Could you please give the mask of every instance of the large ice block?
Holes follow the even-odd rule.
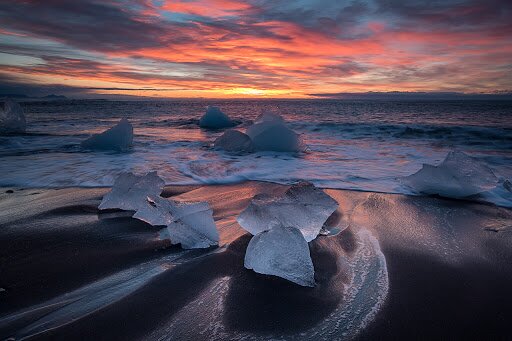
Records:
[[[338,203],[328,195],[321,189],[317,188],[312,184],[308,182],[301,182],[290,187],[290,189],[282,196],[256,195],[248,206],[237,218],[238,223],[246,230],[254,235],[269,229],[273,221],[277,221],[284,226],[292,226],[300,230],[306,241],[310,241],[316,238],[325,222],[329,217],[338,207]]]
[[[230,118],[217,107],[213,106],[208,106],[205,114],[201,118],[199,122],[199,126],[203,128],[218,129],[230,127],[234,126],[235,124]]]
[[[249,152],[253,151],[254,147],[252,142],[248,135],[245,134],[236,130],[227,130],[225,133],[215,140],[214,145],[217,148],[219,148],[229,152]]]
[[[90,137],[82,142],[81,146],[86,149],[97,150],[105,150],[126,151],[133,145],[133,125],[124,117],[117,125],[99,134]]]
[[[303,286],[311,287],[315,287],[314,272],[314,268],[310,254],[309,246],[299,230],[293,227],[285,227],[280,225],[274,226],[269,230],[261,232],[254,236],[250,241],[245,254],[244,265],[247,269],[251,269],[258,273],[277,276]]]
[[[421,170],[416,173],[406,177],[402,178],[402,182],[416,191],[421,193],[438,195],[451,198],[462,198],[490,190],[496,187],[498,179],[493,172],[488,166],[460,151],[451,151],[442,163],[436,166],[424,164]]]
[[[304,150],[304,145],[299,135],[291,129],[287,127],[283,119],[279,115],[268,113],[262,115],[256,120],[254,124],[248,127],[246,133],[251,139],[256,150],[266,151],[289,152],[298,152]]]

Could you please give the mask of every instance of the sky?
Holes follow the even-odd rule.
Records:
[[[240,97],[321,98],[368,92],[505,93],[512,90],[512,0],[424,1],[376,0],[352,1],[320,0],[180,0],[168,1],[134,0],[126,1],[104,0],[61,1],[57,0],[0,1],[0,93],[39,96],[55,94],[77,97],[142,96],[172,98],[236,98]]]

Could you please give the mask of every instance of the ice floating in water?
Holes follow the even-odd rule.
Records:
[[[225,114],[217,107],[213,106],[208,106],[206,113],[202,116],[199,122],[199,126],[204,128],[217,129],[231,127],[236,124]]]
[[[152,198],[159,197],[165,184],[164,180],[159,177],[156,172],[151,172],[143,176],[138,176],[131,173],[122,173],[115,181],[112,190],[104,196],[99,206],[99,209],[117,209],[133,211],[137,211],[142,208],[149,206],[148,197]]]
[[[170,239],[172,244],[180,244],[184,249],[197,248],[206,248],[214,245],[218,245],[219,237],[211,210],[206,202],[194,203],[185,203],[166,199],[159,196],[165,183],[154,171],[144,176],[137,176],[130,173],[123,174],[117,178],[111,191],[103,199],[98,208],[103,209],[118,209],[135,211],[133,217],[155,226],[167,226],[159,235],[163,238]]]
[[[276,114],[270,113],[264,113],[257,118],[253,125],[248,127],[245,134],[241,132],[234,130],[227,131],[215,141],[214,146],[228,151],[237,152],[265,151],[288,152],[296,152],[303,151],[305,147],[299,135],[287,127],[282,117]]]
[[[254,150],[253,144],[249,136],[243,133],[236,130],[230,129],[232,130],[227,130],[224,134],[215,140],[214,146],[230,152],[250,152]]]
[[[19,104],[9,99],[0,104],[0,134],[9,134],[24,133],[26,129],[26,122],[23,110]]]
[[[265,122],[284,123],[284,119],[279,115],[271,112],[263,112],[254,122],[255,124]]]
[[[314,269],[308,244],[299,230],[293,227],[286,227],[278,225],[273,227],[269,230],[261,232],[254,236],[249,243],[245,256],[244,265],[247,269],[251,269],[260,274],[273,275],[280,277],[302,286],[315,287],[314,274]]]
[[[124,117],[117,125],[99,134],[90,137],[81,143],[83,148],[95,150],[109,150],[124,151],[130,148],[133,142],[133,125]]]
[[[253,142],[255,149],[263,151],[292,152],[304,151],[304,146],[299,135],[285,125],[284,120],[278,115],[268,113],[260,116],[255,123],[247,128],[247,134]]]
[[[307,182],[302,182],[289,188],[283,196],[276,197],[263,194],[255,196],[247,208],[238,216],[237,220],[241,227],[254,235],[271,228],[271,222],[276,221],[284,226],[292,226],[300,230],[307,242],[311,241],[317,237],[323,225],[329,217],[338,207],[338,203],[322,190]]]
[[[424,164],[421,170],[416,173],[402,179],[403,183],[419,192],[427,194],[435,194],[446,197],[455,198],[462,198],[466,197],[490,190],[496,187],[498,180],[492,170],[484,164],[462,152],[458,151],[452,151],[447,156],[443,162],[437,166]]]

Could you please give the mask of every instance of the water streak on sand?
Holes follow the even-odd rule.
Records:
[[[151,340],[169,340],[173,339],[188,340],[224,340],[228,339],[247,340],[331,340],[352,339],[372,321],[384,302],[388,291],[388,277],[385,258],[380,249],[378,241],[371,234],[368,230],[360,229],[355,234],[358,246],[353,255],[348,255],[333,241],[327,242],[331,251],[337,254],[338,272],[328,285],[336,287],[333,292],[342,298],[335,309],[326,317],[311,328],[293,333],[289,331],[281,331],[277,324],[273,332],[244,331],[227,325],[225,314],[227,297],[234,280],[231,276],[223,276],[211,282],[196,299],[188,304],[186,309],[182,310],[164,325],[152,332],[146,339]],[[325,290],[320,287],[310,290]],[[341,278],[348,275],[348,281]]]

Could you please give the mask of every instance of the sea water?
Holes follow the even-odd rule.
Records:
[[[110,186],[119,173],[130,171],[141,174],[154,170],[169,184],[214,184],[256,180],[290,183],[300,180],[308,180],[321,187],[408,194],[413,193],[398,180],[402,177],[418,171],[423,163],[438,164],[450,150],[460,150],[486,163],[502,179],[512,179],[512,101],[356,101],[334,100],[195,100],[151,101],[67,100],[22,103],[27,121],[27,134],[0,137],[0,185],[28,187]],[[307,151],[299,153],[262,152],[249,154],[234,154],[212,149],[213,142],[224,131],[201,129],[198,124],[208,105],[214,105],[239,122],[242,130],[264,111],[280,113],[292,129],[299,133],[307,146]],[[114,125],[125,116],[134,126],[134,145],[129,152],[95,152],[83,150],[79,144],[90,135],[101,132]]]

